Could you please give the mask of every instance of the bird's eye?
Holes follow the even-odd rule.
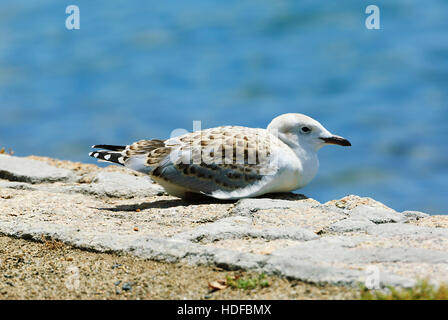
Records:
[[[311,129],[310,128],[305,126],[306,127],[302,127],[301,130],[303,133],[307,133],[311,132]]]

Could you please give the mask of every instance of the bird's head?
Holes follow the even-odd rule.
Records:
[[[291,113],[287,113],[279,116],[273,119],[266,129],[272,133],[289,146],[294,149],[298,148],[311,149],[316,151],[325,145],[332,144],[343,146],[351,146],[351,143],[345,138],[332,134],[317,121],[303,114]]]

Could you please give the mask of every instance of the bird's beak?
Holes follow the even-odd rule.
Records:
[[[327,144],[333,144],[343,146],[351,146],[351,144],[348,140],[344,138],[339,136],[333,135],[334,136],[323,138],[319,138],[321,139]]]

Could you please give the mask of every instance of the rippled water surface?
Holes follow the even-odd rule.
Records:
[[[167,138],[174,128],[192,129],[192,120],[202,120],[203,127],[233,124],[264,128],[274,116],[287,112],[301,112],[316,118],[330,130],[349,139],[353,144],[353,148],[327,147],[320,151],[321,168],[315,180],[301,192],[322,202],[350,194],[373,197],[398,210],[412,209],[436,213],[448,213],[448,197],[448,2],[443,0],[420,0],[374,1],[381,10],[381,30],[367,30],[364,24],[366,3],[362,1],[202,0],[178,1],[75,1],[81,12],[81,30],[69,31],[65,28],[65,3],[55,0],[29,1],[0,1],[0,145],[14,149],[18,155],[35,154],[86,162],[95,162],[87,156],[90,144],[99,143],[125,144],[141,138]]]

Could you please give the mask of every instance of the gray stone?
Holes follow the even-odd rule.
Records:
[[[19,182],[5,181],[1,181],[0,179],[0,188],[8,188],[18,190],[36,190],[36,186],[28,183]]]
[[[355,243],[363,238],[354,239],[350,239],[326,237],[316,240],[305,242],[298,245],[289,247],[275,251],[272,256],[288,257],[300,261],[305,261],[318,264],[326,263],[327,264],[345,264],[350,265],[363,264],[400,262],[405,263],[448,263],[448,253],[439,251],[417,248],[402,247],[392,248],[360,248],[352,247]]]
[[[374,223],[366,219],[361,219],[347,218],[349,219],[344,219],[332,224],[328,227],[328,231],[334,232],[337,233],[352,232],[365,231],[370,227],[375,225]]]
[[[174,262],[185,261],[192,264],[214,265],[230,270],[255,270],[316,283],[330,283],[356,286],[362,279],[363,272],[355,269],[335,267],[327,263],[334,261],[341,262],[354,261],[359,256],[345,251],[343,238],[329,239],[325,241],[314,240],[303,243],[308,245],[297,246],[279,250],[268,256],[254,254],[219,248],[207,247],[182,240],[173,240],[135,235],[128,235],[105,232],[101,234],[87,230],[85,231],[62,225],[55,225],[54,223],[42,222],[37,225],[6,222],[0,222],[0,229],[3,234],[34,240],[41,241],[42,236],[59,240],[76,247],[102,252],[126,252],[140,257],[159,261]],[[408,286],[413,280],[398,277],[392,274],[382,273],[383,280],[382,285],[392,285]],[[372,261],[368,253],[363,256],[364,260]],[[411,251],[408,257],[413,256]]]
[[[325,205],[330,205],[346,210],[351,210],[356,207],[362,205],[363,205],[375,208],[389,209],[392,210],[392,209],[377,201],[371,198],[367,197],[362,197],[355,195],[348,195],[341,199],[328,201]]]
[[[354,286],[355,287],[365,283],[369,273],[363,270],[335,267],[336,266],[323,265],[320,263],[311,263],[307,261],[301,261],[300,258],[281,255],[277,255],[269,258],[264,267],[265,272],[303,281],[321,284],[330,283],[338,285]],[[415,284],[415,280],[407,278],[390,273],[382,272],[379,279],[379,287],[384,288],[388,286],[411,287]]]
[[[34,184],[41,183],[49,183],[61,181],[63,182],[74,181],[78,178],[72,171],[65,169],[52,166],[44,162],[36,160],[0,154],[0,179],[6,179],[4,180],[30,183]]]
[[[401,215],[405,216],[408,220],[418,220],[430,216],[427,214],[422,212],[416,211],[405,211],[401,213],[403,214]]]
[[[220,240],[250,238],[257,238],[269,240],[284,239],[288,239],[300,241],[306,241],[318,238],[316,234],[309,230],[303,228],[297,227],[270,228],[268,229],[254,229],[250,218],[242,216],[232,216],[234,217],[225,218],[213,223],[206,224],[187,232],[178,234],[173,238],[178,239],[183,239],[195,242],[203,241],[210,242]]]
[[[246,199],[242,199],[237,202],[233,210],[235,214],[243,216],[249,216],[261,210],[280,209],[305,209],[309,208],[313,206],[311,203],[299,200],[294,201],[288,200],[271,199],[261,198],[250,198]]]
[[[127,291],[133,290],[132,289],[132,283],[130,282],[125,282],[122,286],[122,290]]]
[[[399,213],[393,210],[379,207],[373,207],[362,205],[356,207],[349,212],[349,216],[353,219],[366,219],[376,224],[389,223],[394,223],[407,221],[406,217]]]
[[[426,216],[422,213],[410,212],[398,213],[373,199],[350,196],[323,204],[311,199],[289,195],[285,198],[242,199],[235,203],[216,201],[192,203],[167,196],[158,197],[164,190],[146,177],[95,168],[90,172],[82,165],[80,172],[94,178],[91,184],[78,183],[80,177],[72,171],[65,172],[39,161],[0,155],[0,171],[7,180],[0,180],[0,234],[40,241],[44,237],[61,241],[75,247],[101,252],[127,253],[150,260],[217,266],[230,270],[254,270],[315,283],[330,283],[356,286],[368,276],[366,269],[370,266],[381,268],[381,285],[411,286],[416,278],[429,277],[436,282],[448,281],[448,228],[429,228],[406,222]],[[441,226],[445,225],[446,217],[438,217]],[[65,182],[49,184],[58,181]]]
[[[260,229],[265,228],[271,228],[298,227],[308,229],[314,232],[319,232],[335,222],[347,218],[347,213],[343,210],[331,205],[322,204],[312,199],[305,199],[292,201],[288,200],[270,199],[242,199],[237,202],[231,211],[231,215],[252,217],[254,225]]]
[[[366,230],[368,234],[376,236],[387,237],[406,237],[411,238],[415,240],[422,239],[433,239],[448,238],[448,229],[444,228],[440,228],[424,227],[406,223],[395,223],[393,224],[386,224],[376,225],[371,227]]]
[[[132,198],[145,197],[163,194],[164,190],[161,186],[155,183],[148,177],[142,177],[125,174],[117,172],[99,172],[96,176],[91,184],[72,187],[65,189],[69,192],[75,192],[93,195],[102,197],[123,198]]]

